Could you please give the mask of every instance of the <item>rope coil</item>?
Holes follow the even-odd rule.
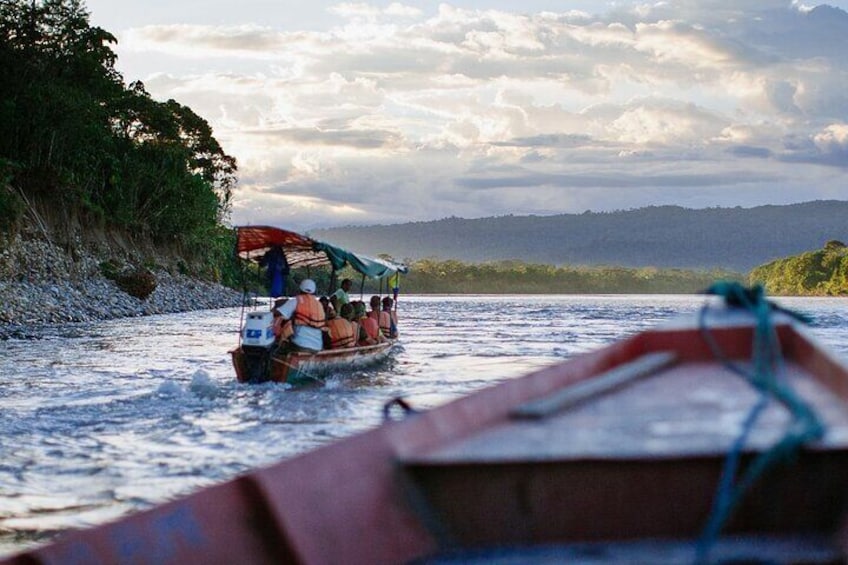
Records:
[[[780,311],[806,323],[805,317],[779,307],[765,299],[762,285],[746,288],[737,283],[721,282],[709,288],[705,293],[722,296],[729,307],[741,308],[752,313],[756,319],[752,356],[753,370],[748,370],[730,360],[723,352],[706,324],[707,305],[701,308],[699,315],[699,329],[715,357],[727,368],[744,379],[759,392],[759,398],[744,420],[741,430],[726,457],[708,521],[702,532],[697,546],[696,563],[708,563],[710,551],[715,544],[721,531],[748,490],[766,471],[795,455],[804,444],[823,438],[825,430],[812,408],[780,377],[784,368],[779,341],[772,319],[773,312]],[[758,454],[745,471],[737,478],[742,451],[760,415],[772,400],[776,400],[788,410],[791,418],[783,437],[767,450]]]

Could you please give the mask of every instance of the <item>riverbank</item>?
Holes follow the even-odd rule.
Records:
[[[36,337],[41,326],[62,323],[85,322],[237,306],[243,301],[241,293],[216,283],[181,274],[175,266],[165,263],[155,264],[140,253],[117,247],[76,246],[69,248],[57,245],[45,239],[30,239],[16,236],[5,240],[0,256],[0,339]],[[116,282],[105,276],[102,265],[105,261],[129,268],[136,268],[145,262],[152,265],[146,269],[155,279],[155,289],[143,299],[132,296],[120,288]]]

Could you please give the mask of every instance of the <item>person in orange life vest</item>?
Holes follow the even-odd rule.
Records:
[[[310,351],[320,351],[323,347],[323,330],[326,324],[326,319],[323,307],[314,295],[316,288],[315,282],[310,279],[304,279],[300,284],[300,293],[294,298],[289,300],[277,309],[282,317],[292,321],[294,327],[291,343],[298,348]]]
[[[381,301],[379,296],[375,295],[370,298],[370,311],[368,312],[368,316],[373,318],[379,322],[379,318],[381,310]]]
[[[331,348],[341,348],[356,346],[357,337],[355,332],[359,329],[348,319],[352,316],[352,305],[346,304],[341,307],[341,315],[329,319],[327,323]]]
[[[319,301],[324,309],[325,315],[325,319],[329,320],[333,316],[335,316],[337,312],[334,306],[331,302],[329,297],[325,296],[320,296]]]
[[[370,337],[366,328],[367,313],[365,304],[360,300],[351,301],[354,311],[352,321],[358,325],[357,345],[369,345],[375,343],[374,340]],[[377,328],[379,330],[378,325]]]
[[[355,308],[353,302],[349,302],[346,309],[343,305],[341,309],[342,310],[341,315],[350,322],[353,329],[354,341],[353,345],[356,346],[360,340],[361,332],[363,331],[355,316]]]
[[[378,322],[375,318],[371,317],[366,314],[366,307],[364,302],[358,301],[354,304],[355,310],[355,316],[361,328],[360,334],[359,345],[372,345],[385,340],[380,331]]]
[[[273,315],[273,327],[272,327],[275,339],[279,344],[289,339],[293,333],[292,325],[290,321],[282,317],[278,309],[289,300],[286,298],[282,298],[275,301],[274,308],[272,309]]]
[[[398,338],[397,319],[397,313],[392,310],[394,302],[392,298],[387,296],[382,299],[382,310],[380,313],[379,323],[381,332],[387,337],[394,339]]]

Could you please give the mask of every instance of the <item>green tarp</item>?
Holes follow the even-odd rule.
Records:
[[[340,270],[348,264],[359,273],[371,278],[383,278],[391,276],[398,272],[405,273],[407,270],[405,266],[392,263],[377,258],[373,258],[353,253],[326,243],[316,241],[314,248],[317,251],[323,251],[327,256],[335,270]]]

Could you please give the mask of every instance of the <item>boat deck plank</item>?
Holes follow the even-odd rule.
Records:
[[[726,452],[739,435],[743,422],[759,398],[759,393],[736,373],[714,362],[689,362],[674,366],[609,393],[543,418],[511,418],[473,435],[428,452],[405,457],[404,462],[421,465],[436,464],[504,463],[590,459],[651,458],[710,455]],[[811,377],[797,364],[788,361],[782,374],[798,395],[812,404],[826,428],[826,436],[816,447],[831,449],[848,449],[848,412],[843,402]],[[791,417],[783,406],[772,401],[760,415],[747,447],[756,450],[765,449],[781,438]]]

